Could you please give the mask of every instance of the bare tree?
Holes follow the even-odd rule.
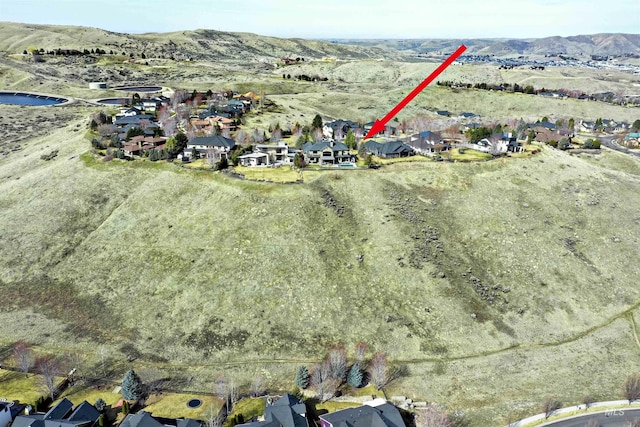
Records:
[[[336,346],[329,349],[328,356],[327,356],[331,372],[330,371],[331,378],[339,382],[339,383],[343,381],[346,375],[348,362],[346,352],[343,346]]]
[[[260,374],[256,373],[253,377],[253,379],[251,383],[251,393],[253,397],[259,397],[264,391],[265,387],[265,383],[263,378]]]
[[[383,353],[377,352],[373,357],[369,365],[369,372],[371,380],[377,389],[381,389],[387,385],[389,381],[389,369],[388,362],[386,357]]]
[[[311,384],[316,391],[318,398],[323,401],[327,400],[332,397],[337,389],[337,382],[331,377],[331,366],[327,358],[320,363],[315,364],[311,373]]]
[[[549,397],[544,401],[543,406],[543,410],[545,415],[545,419],[549,418],[553,413],[554,412],[562,407],[562,403],[556,399]]]
[[[281,141],[282,137],[282,132],[280,128],[276,128],[273,132],[271,136],[271,141],[273,142],[277,142]]]
[[[57,359],[52,356],[43,356],[36,359],[35,364],[37,373],[41,376],[40,380],[42,385],[48,392],[52,400],[55,400],[56,380],[59,370],[59,364]]]
[[[186,134],[187,138],[190,143],[196,136],[196,131],[194,126],[189,125]]]
[[[355,349],[355,358],[357,362],[363,362],[366,356],[366,354],[368,346],[365,342],[360,342],[356,344]]]
[[[226,127],[222,129],[220,135],[226,138],[232,139],[231,138],[231,132],[229,128]]]
[[[624,386],[625,397],[630,403],[635,400],[640,399],[640,374],[634,373],[629,375],[625,381]]]
[[[224,416],[221,410],[217,410],[215,406],[211,406],[207,415],[207,418],[205,422],[206,427],[222,427],[224,423]]]
[[[416,427],[452,427],[449,417],[445,412],[434,406],[432,405],[422,409],[415,409],[415,423]]]
[[[26,375],[28,374],[29,370],[32,366],[34,357],[30,346],[23,340],[18,340],[13,346],[13,355],[16,361],[17,367]]]
[[[321,129],[315,129],[313,133],[313,138],[315,142],[320,142],[323,140],[324,136],[324,135]]]
[[[255,144],[259,144],[263,143],[265,139],[265,135],[264,130],[255,128],[251,135],[251,142]]]
[[[239,129],[236,134],[236,142],[241,145],[248,143],[247,142],[248,136],[246,132],[242,129]]]
[[[216,379],[214,383],[214,394],[219,398],[225,402],[225,412],[227,415],[230,411],[230,406],[229,385],[224,376],[220,375]]]
[[[102,372],[102,377],[105,377],[107,374],[106,370],[106,366],[108,358],[108,352],[105,346],[101,345],[98,349],[97,354],[99,358],[101,368]]]
[[[110,124],[103,124],[99,126],[98,125],[97,131],[100,136],[104,138],[108,138],[109,137],[115,133],[117,128],[114,125]]]

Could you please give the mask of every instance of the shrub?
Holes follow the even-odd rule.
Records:
[[[545,414],[545,419],[549,417],[553,412],[562,407],[562,403],[556,399],[549,397],[544,401],[543,406],[543,410]]]
[[[105,400],[101,398],[98,398],[94,405],[94,406],[98,411],[102,413],[105,410],[107,406],[107,404]]]

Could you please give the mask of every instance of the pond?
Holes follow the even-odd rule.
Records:
[[[35,106],[44,106],[60,104],[68,101],[67,99],[42,95],[32,94],[17,92],[0,92],[0,104],[28,105]]]
[[[124,105],[126,104],[131,100],[127,98],[108,98],[106,99],[101,99],[97,101],[98,103],[112,105]]]
[[[132,86],[128,87],[124,87],[112,88],[112,89],[121,91],[134,92],[158,92],[162,90],[162,87],[156,86]]]

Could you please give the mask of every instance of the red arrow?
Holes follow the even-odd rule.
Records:
[[[381,132],[385,129],[387,123],[392,119],[410,102],[436,78],[440,74],[460,56],[466,49],[466,45],[462,45],[437,68],[396,106],[381,120],[376,120],[372,127],[365,137],[366,140]]]

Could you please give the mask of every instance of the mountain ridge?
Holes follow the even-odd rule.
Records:
[[[468,47],[467,54],[486,55],[512,55],[517,54],[540,55],[564,54],[611,55],[640,54],[640,34],[616,33],[600,33],[589,35],[580,35],[564,37],[560,36],[552,36],[541,38],[493,38],[430,39],[381,39],[373,40],[336,38],[327,40],[334,42],[391,49],[413,54],[443,51],[454,51],[460,44],[464,44]]]

